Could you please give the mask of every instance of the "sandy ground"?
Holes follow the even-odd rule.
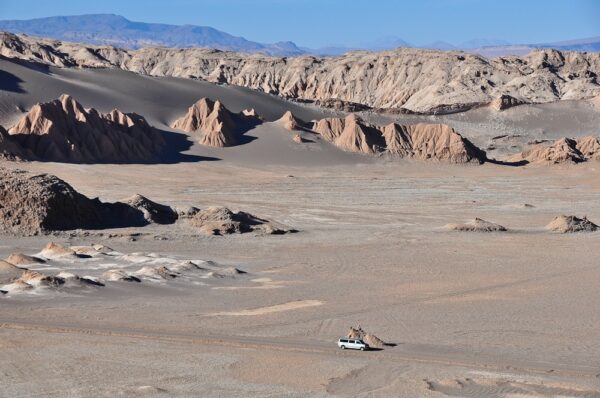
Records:
[[[32,170],[45,170],[63,177],[84,192],[112,200],[136,191],[170,204],[223,204],[273,218],[302,230],[295,235],[206,237],[191,234],[186,228],[146,227],[136,242],[103,236],[4,238],[0,250],[3,256],[15,251],[35,253],[50,239],[72,244],[105,243],[122,252],[150,252],[215,261],[248,271],[253,284],[197,285],[184,283],[129,286],[89,293],[51,295],[47,297],[22,295],[2,298],[3,356],[8,359],[0,364],[6,396],[67,395],[159,394],[180,395],[199,393],[209,396],[296,396],[336,394],[346,396],[598,396],[598,304],[597,234],[556,235],[542,228],[558,213],[574,213],[600,220],[597,198],[600,177],[595,163],[565,167],[504,168],[491,165],[467,167],[402,163],[336,167],[326,170],[292,167],[240,167],[214,162],[153,166],[81,166],[34,163],[20,166]],[[334,340],[357,323],[398,346],[372,353],[339,352]],[[467,220],[478,216],[509,227],[508,233],[476,234],[450,232],[441,227],[450,222]],[[93,369],[84,372],[78,361]]]
[[[113,201],[138,193],[168,205],[223,205],[278,221],[301,230],[296,235],[204,237],[184,225],[148,227],[121,231],[95,231],[22,238],[3,236],[0,241],[0,258],[15,252],[36,253],[50,240],[72,245],[103,243],[123,253],[155,253],[166,258],[210,260],[225,267],[234,266],[249,272],[242,277],[201,283],[192,278],[162,283],[112,284],[98,290],[0,296],[0,397],[158,396],[193,396],[300,397],[309,396],[420,397],[600,397],[600,309],[598,233],[564,235],[549,233],[543,227],[560,213],[583,215],[600,224],[600,164],[594,161],[575,166],[461,166],[371,158],[342,153],[319,141],[303,147],[292,143],[290,133],[270,123],[248,133],[257,139],[241,147],[214,149],[194,147],[187,153],[216,159],[152,165],[92,165],[4,162],[0,165],[56,174],[87,195]],[[88,91],[86,73],[95,79],[112,78],[112,72],[55,71],[50,89],[63,92],[53,79],[73,73],[68,83],[82,85],[80,99],[85,105],[138,111],[157,123],[166,123],[196,98],[201,82],[175,105],[152,110],[153,97],[132,98],[133,94],[114,94],[122,102],[113,105],[95,89]],[[370,352],[340,351],[334,343],[353,325],[359,325],[396,346]],[[26,106],[36,94],[29,69],[21,72],[23,93],[3,91],[3,123],[18,113],[9,106],[16,98]],[[478,217],[506,226],[509,232],[484,234],[452,232],[442,226],[463,221]],[[277,117],[289,104],[278,99],[270,105],[250,92],[251,106]],[[82,260],[68,266],[79,274],[98,275],[104,268]],[[321,111],[299,106],[308,118]],[[235,91],[234,100],[242,90],[212,86],[211,90]],[[181,93],[197,83],[186,81]],[[133,84],[143,76],[121,80]],[[154,87],[149,78],[144,90]],[[167,87],[179,84],[174,78]]]

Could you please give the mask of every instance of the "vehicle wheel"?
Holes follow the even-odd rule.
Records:
[[[343,344],[341,347],[342,351],[343,350],[346,348]]]
[[[361,347],[360,350],[363,351],[366,349],[363,347]]]

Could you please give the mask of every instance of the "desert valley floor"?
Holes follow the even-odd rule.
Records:
[[[146,227],[64,232],[27,237],[1,235],[0,259],[15,253],[36,254],[50,241],[67,246],[106,245],[118,253],[92,258],[58,260],[28,268],[45,271],[61,269],[96,278],[108,269],[129,264],[167,265],[190,260],[206,265],[210,273],[132,283],[119,282],[64,291],[41,290],[33,294],[8,294],[0,297],[0,397],[67,396],[240,396],[255,397],[304,396],[499,397],[600,397],[600,258],[599,232],[564,234],[550,232],[544,228],[558,214],[575,214],[600,223],[600,163],[512,166],[492,163],[457,165],[369,156],[338,151],[325,142],[295,144],[290,133],[273,122],[287,110],[306,120],[340,113],[239,88],[173,78],[151,78],[113,70],[36,69],[32,65],[1,60],[0,67],[12,82],[0,95],[0,124],[9,127],[36,102],[52,100],[67,92],[85,105],[105,112],[115,107],[144,115],[150,123],[171,134],[180,151],[158,164],[86,164],[0,161],[2,167],[56,175],[87,196],[113,202],[138,193],[168,206],[221,206],[249,212],[298,229],[295,234],[206,236],[179,225],[150,225]],[[583,100],[541,105],[524,105],[493,114],[485,108],[447,116],[361,115],[369,120],[433,121],[448,123],[480,147],[492,146],[490,155],[516,152],[530,141],[600,134],[600,110]],[[229,148],[206,148],[168,126],[201,96],[219,99],[232,111],[253,108],[269,122],[247,132],[250,143]],[[336,340],[357,324],[391,344],[378,352],[339,351]],[[446,224],[464,222],[477,217],[506,226],[506,232],[472,233],[447,230]],[[493,138],[511,132],[507,140],[497,143]]]

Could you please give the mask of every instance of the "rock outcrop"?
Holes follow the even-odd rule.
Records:
[[[268,220],[262,219],[245,212],[234,212],[227,208],[223,207],[209,207],[200,211],[192,217],[190,221],[191,225],[197,228],[202,232],[208,235],[221,235],[252,232],[267,234],[283,234],[296,231],[280,224]]]
[[[520,99],[514,97],[509,95],[503,94],[496,98],[491,101],[489,105],[493,110],[497,111],[501,111],[515,106],[522,105],[527,103],[527,101]]]
[[[242,54],[197,48],[180,49],[148,48],[133,51],[104,46],[88,46],[7,33],[1,33],[0,38],[0,55],[62,67],[115,68],[153,76],[169,76],[198,79],[211,82],[242,86],[289,98],[315,101],[328,106],[356,106],[348,110],[358,110],[360,106],[417,113],[436,113],[457,112],[488,104],[504,95],[529,103],[544,103],[562,100],[588,99],[600,94],[600,86],[597,78],[600,74],[600,54],[591,52],[563,52],[551,49],[540,49],[522,57],[511,56],[489,59],[476,55],[453,51],[441,51],[407,48],[375,53],[363,51],[350,52],[338,57],[322,57],[304,56],[283,58]],[[514,105],[514,101],[500,100],[499,107]]]
[[[138,194],[136,194],[122,201],[124,203],[142,212],[144,218],[148,223],[167,224],[171,224],[177,221],[178,215],[176,211],[171,207],[154,202],[143,196]]]
[[[362,340],[369,345],[370,348],[376,348],[380,349],[388,346],[392,346],[395,344],[390,344],[385,342],[378,337],[373,334],[369,333],[364,330],[359,326],[357,327],[350,327],[348,332],[347,337],[351,339],[358,339]]]
[[[13,141],[4,127],[0,126],[0,159],[11,160],[20,160],[24,158],[24,154],[26,151],[22,148],[19,147],[18,143]]]
[[[385,141],[380,131],[375,127],[365,123],[361,120],[353,113],[344,118],[326,118],[315,122],[312,129],[319,134],[326,140],[331,142],[343,150],[351,152],[368,153],[374,153],[383,151],[385,145]]]
[[[180,213],[168,206],[156,203],[140,195],[135,195],[122,202],[109,203],[87,197],[77,192],[67,183],[54,176],[45,174],[36,175],[20,170],[9,170],[0,168],[0,233],[5,233],[24,236],[78,229],[97,229],[145,226],[149,224],[173,224],[179,220],[187,220],[195,227],[208,234],[215,235],[234,233],[255,232],[265,234],[281,234],[297,231],[278,223],[260,218],[244,212],[233,212],[226,208],[218,207],[211,207],[201,210],[194,207]],[[111,248],[101,245],[67,247],[51,242],[40,253],[40,257],[32,257],[19,254],[11,255],[8,260],[21,264],[31,264],[41,262],[50,258],[92,256],[114,252]]]
[[[454,231],[469,232],[503,232],[508,230],[504,226],[478,218],[465,223],[459,224],[450,224],[446,225],[446,228]]]
[[[307,127],[306,123],[299,119],[290,111],[286,111],[281,118],[276,121],[281,124],[285,129],[292,131],[299,130],[303,130]]]
[[[576,148],[586,160],[600,160],[600,142],[598,138],[590,136],[581,137],[576,140]]]
[[[487,158],[485,152],[457,133],[449,126],[442,124],[432,124],[421,123],[414,125],[403,126],[395,125],[388,125],[384,130],[384,134],[388,151],[393,154],[423,160],[433,159],[453,163],[465,163],[473,161],[482,162]]]
[[[45,260],[39,258],[34,256],[31,256],[20,253],[12,253],[5,261],[17,266],[32,265],[40,264],[45,263]]]
[[[178,129],[187,132],[200,134],[199,143],[203,145],[218,147],[224,147],[236,145],[237,143],[236,133],[237,127],[235,123],[233,114],[226,109],[219,101],[214,102],[206,98],[202,98],[190,107],[185,115],[172,123],[171,128]]]
[[[10,283],[20,278],[23,273],[26,269],[20,268],[13,264],[6,261],[0,260],[0,285]]]
[[[102,215],[98,207],[98,203],[78,193],[69,185],[55,176],[45,175],[34,175],[25,172],[0,169],[0,229],[6,232],[27,235],[37,234],[45,231],[75,229],[85,226],[89,227],[103,224]]]
[[[94,109],[86,109],[69,95],[62,95],[58,100],[37,104],[14,126],[8,130],[10,143],[23,151],[20,156],[36,160],[81,163],[103,163],[146,162],[156,159],[162,151],[165,144],[160,132],[149,125],[142,116],[132,113],[125,113],[115,110],[103,115]],[[2,137],[0,137],[0,145],[2,145]]]
[[[594,223],[587,219],[586,217],[580,218],[576,216],[568,215],[561,215],[554,218],[545,228],[551,231],[562,233],[587,232],[592,232],[597,231],[599,227]]]
[[[68,184],[55,176],[45,174],[37,175],[19,170],[9,170],[0,168],[0,231],[20,235],[34,235],[46,232],[79,229],[95,229],[131,226],[142,226],[147,224],[142,211],[125,203],[104,203],[97,199],[91,199],[79,193]]]
[[[295,143],[299,143],[299,144],[307,142],[307,140],[303,138],[300,134],[295,134],[292,139]]]
[[[192,105],[184,116],[174,121],[171,126],[172,128],[199,135],[198,142],[203,145],[218,147],[227,147],[239,144],[241,134],[261,121],[254,111],[245,110],[238,114],[230,112],[220,101],[213,101],[207,98],[202,98]]]
[[[465,163],[473,161],[483,162],[486,158],[485,152],[478,148],[447,125],[422,123],[414,125],[401,125],[393,123],[382,128],[377,126],[366,124],[353,114],[349,114],[345,119],[337,118],[325,118],[314,123],[313,130],[318,133],[326,140],[347,151],[366,153],[387,153],[395,156],[425,160],[432,160],[447,161],[453,163]]]
[[[573,163],[579,163],[591,160],[600,160],[600,142],[597,137],[587,136],[574,139],[564,137],[556,141],[549,145],[545,144],[538,144],[518,154],[509,157],[508,161],[525,161],[529,163],[548,163],[552,164]]]

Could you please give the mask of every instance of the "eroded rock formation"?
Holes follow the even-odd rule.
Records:
[[[109,162],[143,162],[156,159],[164,148],[164,141],[159,131],[150,126],[143,117],[133,113],[123,113],[116,109],[107,114],[102,114],[92,108],[87,110],[73,98],[68,95],[62,95],[58,100],[37,104],[14,126],[8,130],[10,144],[21,152],[19,156],[29,159],[49,161],[86,163]]]
[[[489,59],[474,54],[407,48],[375,53],[363,51],[352,52],[336,57],[320,57],[306,56],[280,58],[257,55],[249,55],[198,48],[181,49],[147,48],[136,50],[125,50],[107,46],[89,46],[5,33],[0,35],[0,55],[64,67],[116,68],[152,76],[170,76],[199,79],[211,82],[242,86],[289,98],[316,101],[326,106],[349,107],[348,111],[358,111],[360,106],[419,113],[438,113],[463,111],[478,106],[487,105],[500,98],[497,108],[515,104],[511,97],[519,102],[544,103],[561,100],[588,99],[600,94],[600,86],[596,77],[600,74],[600,53],[565,52],[549,49],[540,49],[522,57],[511,56]]]

